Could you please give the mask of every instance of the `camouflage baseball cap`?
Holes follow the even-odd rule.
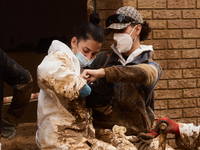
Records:
[[[131,23],[142,24],[143,22],[142,16],[140,14],[136,9],[130,6],[124,6],[126,7],[122,7],[116,10],[113,15],[109,17],[108,18],[106,21],[106,25],[107,29],[123,29],[130,25]],[[121,16],[118,15],[120,15],[126,16],[124,17],[129,18],[125,21],[121,20],[123,19],[120,19],[120,21],[113,21],[110,19],[109,21],[109,18],[113,17],[113,16],[117,16],[117,14],[119,19],[119,17],[121,18]],[[129,20],[131,21],[128,21]]]

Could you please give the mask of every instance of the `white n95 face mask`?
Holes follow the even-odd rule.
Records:
[[[122,33],[114,33],[114,41],[115,39],[117,43],[116,47],[120,53],[125,53],[129,51],[131,49],[132,45],[135,41],[137,37],[137,35],[134,39],[133,41],[131,36],[135,29],[137,25],[136,25],[130,34]]]

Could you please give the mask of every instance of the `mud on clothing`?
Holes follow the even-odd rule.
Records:
[[[111,82],[114,81],[114,105],[112,109],[112,113],[106,116],[97,112],[98,111],[93,110],[94,126],[97,128],[111,129],[114,125],[125,126],[127,130],[126,135],[136,135],[142,132],[149,132],[151,128],[152,123],[154,119],[154,114],[153,112],[154,106],[153,95],[153,89],[160,76],[161,72],[161,67],[155,62],[151,58],[153,51],[152,46],[141,45],[141,47],[133,52],[125,61],[120,53],[112,46],[113,52],[106,66],[105,71],[105,77],[107,82]],[[112,51],[99,53],[90,68],[101,68],[104,64]]]
[[[29,72],[23,68],[19,65],[13,60],[1,49],[0,50],[0,108],[2,111],[3,104],[3,95],[4,91],[3,86],[4,82],[5,82],[13,88],[13,98],[11,103],[7,111],[3,116],[4,119],[16,125],[18,125],[17,119],[21,117],[25,110],[25,109],[29,102],[32,90],[32,78]],[[2,116],[2,112],[1,110],[0,112],[1,118]],[[0,117],[0,122],[2,121],[2,117],[1,119]]]
[[[41,150],[45,149],[74,150],[79,149],[89,150],[97,148],[102,148],[105,150],[115,150],[116,148],[111,145],[101,141],[95,138],[95,132],[94,128],[92,124],[91,109],[86,108],[85,98],[79,98],[80,90],[85,86],[86,82],[83,78],[80,77],[80,68],[79,61],[73,53],[70,48],[60,41],[54,40],[51,45],[48,51],[48,55],[44,59],[38,67],[37,73],[38,77],[38,84],[41,89],[40,90],[38,101],[38,106],[37,119],[38,129],[36,133],[36,140],[37,144]]]

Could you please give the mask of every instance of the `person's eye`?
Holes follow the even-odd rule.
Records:
[[[84,54],[85,53],[89,53],[89,50],[87,50],[83,49]]]
[[[92,53],[92,57],[93,56],[97,55],[97,53]]]

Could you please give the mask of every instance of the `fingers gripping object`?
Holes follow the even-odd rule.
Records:
[[[164,120],[160,120],[162,121],[159,121],[155,128],[155,130],[159,135],[160,133],[159,141],[159,145],[158,150],[165,150],[166,148],[166,141],[167,131],[169,128],[169,122]]]
[[[15,136],[17,127],[16,125],[9,122],[3,119],[2,122],[2,127],[3,125],[2,130],[1,136],[9,139],[9,140],[13,138]]]
[[[180,134],[179,129],[179,125],[175,122],[167,117],[159,119],[157,121],[157,126],[159,126],[159,124],[164,123],[165,123],[169,126],[166,128],[166,132],[169,133],[175,134],[178,135]]]

